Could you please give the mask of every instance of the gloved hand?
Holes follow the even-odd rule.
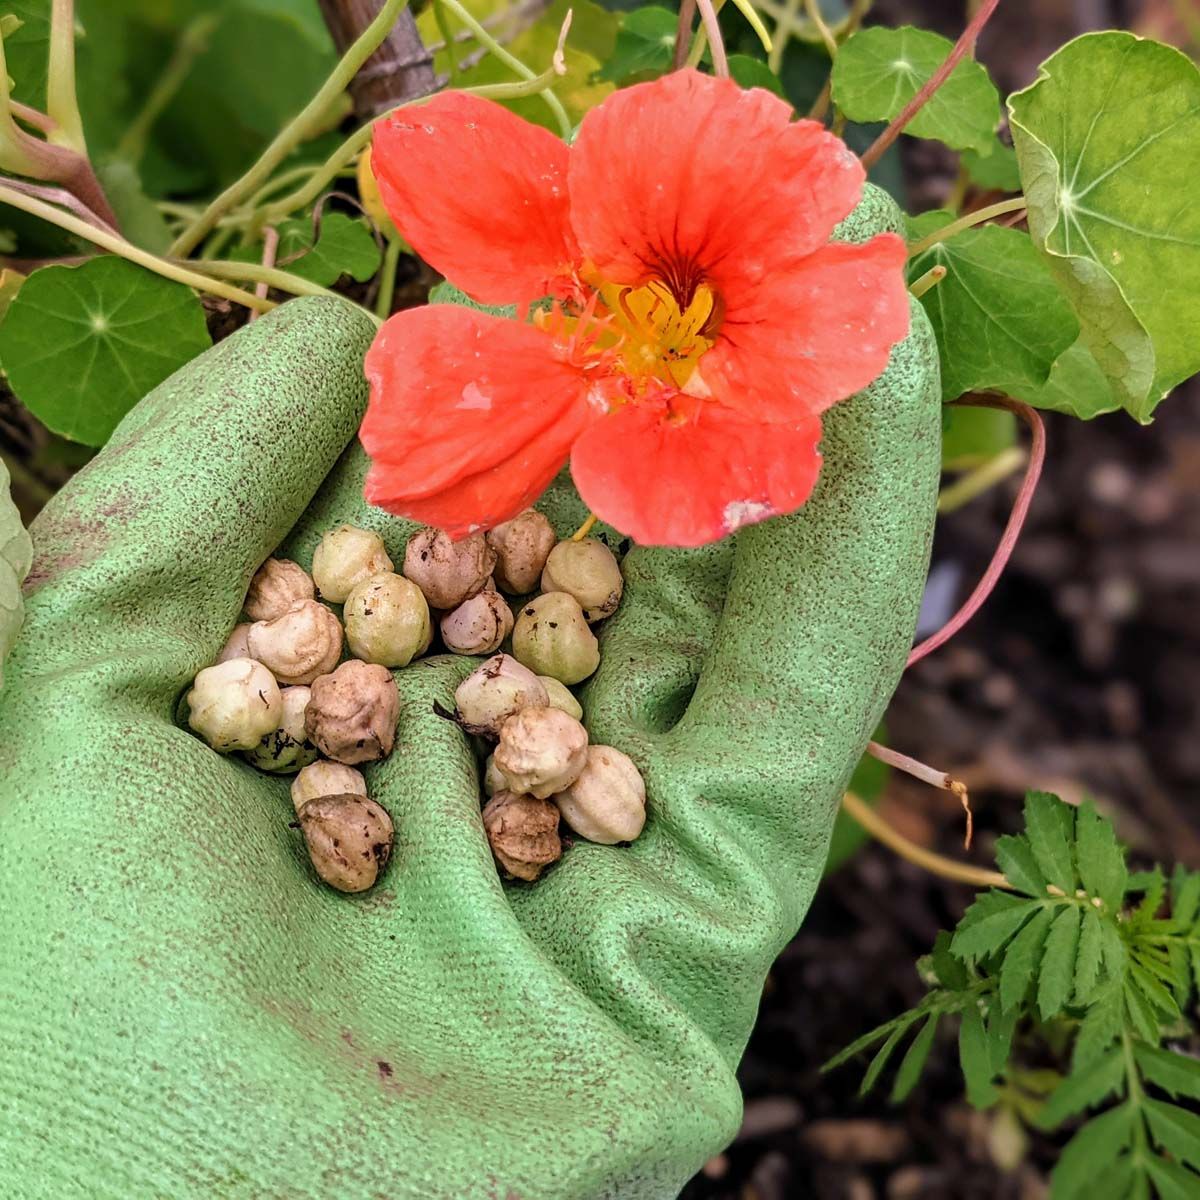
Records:
[[[538,1200],[669,1197],[737,1131],[741,1102],[734,1075],[771,961],[797,929],[819,878],[840,793],[899,676],[913,629],[927,560],[939,470],[937,354],[920,306],[884,377],[826,415],[824,474],[806,508],[696,552],[635,548],[625,560],[626,598],[602,631],[602,666],[583,694],[592,739],[626,750],[646,774],[650,817],[643,837],[627,849],[576,843],[536,885],[501,884],[481,827],[478,765],[463,733],[435,715],[473,660],[438,656],[397,673],[402,700],[395,753],[366,771],[370,790],[396,821],[395,854],[374,891],[346,897],[317,883],[293,819],[287,783],[213,751],[175,722],[180,694],[223,645],[255,567],[275,549],[307,565],[321,532],[345,520],[380,530],[397,562],[411,529],[362,503],[363,453],[351,443],[366,399],[360,364],[373,330],[359,309],[320,298],[292,302],[216,347],[158,388],[36,522],[28,617],[0,695],[0,1186],[7,1200],[202,1198]],[[562,533],[585,515],[567,487],[544,501]]]

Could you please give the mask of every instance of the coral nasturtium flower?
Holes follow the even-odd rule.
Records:
[[[533,502],[569,458],[578,493],[597,515],[641,543],[688,546],[714,541],[741,526],[796,509],[808,497],[819,471],[820,412],[877,378],[909,324],[902,239],[886,233],[860,245],[828,243],[829,234],[860,198],[865,171],[844,143],[770,93],[689,70],[616,92],[586,116],[572,146],[481,97],[451,92],[385,119],[375,128],[372,166],[393,222],[422,257],[480,304],[515,304],[525,320],[504,319],[462,306],[437,304],[398,313],[383,325],[365,361],[371,397],[360,437],[372,461],[365,494],[375,505],[461,535],[502,522]]]

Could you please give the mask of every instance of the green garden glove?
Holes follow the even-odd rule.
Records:
[[[626,598],[601,633],[602,666],[582,694],[592,739],[629,752],[647,777],[650,816],[643,836],[627,849],[576,842],[537,884],[501,884],[481,826],[479,768],[467,737],[434,714],[475,661],[440,655],[396,673],[402,705],[394,754],[366,770],[369,789],[395,820],[394,857],[372,892],[347,897],[317,883],[293,820],[287,782],[215,753],[175,721],[181,692],[224,645],[255,567],[276,549],[307,566],[322,531],[346,521],[380,530],[397,562],[412,528],[362,503],[365,458],[353,440],[366,399],[360,364],[374,329],[360,309],[328,299],[293,301],[203,355],[151,394],[35,524],[27,619],[0,692],[0,1173],[5,1200],[96,1198],[587,1200],[669,1197],[737,1131],[741,1104],[734,1073],[772,960],[797,929],[819,879],[841,790],[900,677],[927,565],[939,467],[937,352],[921,309],[881,380],[826,415],[825,466],[815,495],[802,510],[696,552],[636,548],[625,558]],[[565,533],[584,513],[561,485],[544,505]]]

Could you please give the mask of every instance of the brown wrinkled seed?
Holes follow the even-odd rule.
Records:
[[[420,588],[431,608],[439,610],[453,609],[483,589],[492,573],[497,556],[481,532],[455,542],[443,531],[427,528],[413,535],[407,544],[402,573]]]
[[[501,868],[509,875],[527,881],[535,880],[543,869],[561,856],[562,848],[558,832],[559,811],[552,802],[506,791],[498,791],[483,809],[482,818],[492,851]]]
[[[557,542],[557,536],[552,525],[544,515],[533,509],[528,509],[487,532],[486,540],[496,553],[495,580],[501,591],[514,595],[524,595],[535,590],[548,557]]]
[[[284,559],[268,558],[251,579],[244,603],[244,610],[252,621],[271,621],[287,612],[295,602],[315,599],[315,586],[311,577],[295,562]]]
[[[393,841],[393,824],[387,812],[373,801],[355,794],[342,794],[309,800],[300,810],[299,821],[313,866],[322,880],[339,891],[351,893],[365,891],[375,883],[390,857]]]
[[[388,668],[349,659],[330,674],[321,676],[311,684],[312,694],[306,711],[305,722],[308,737],[326,757],[349,765],[376,760],[390,753],[393,745],[399,708],[398,690]]]

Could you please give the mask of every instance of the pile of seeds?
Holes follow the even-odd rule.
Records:
[[[444,649],[459,655],[491,655],[455,692],[458,724],[491,751],[482,770],[487,797],[482,820],[494,855],[505,875],[531,881],[561,856],[560,817],[581,837],[608,845],[637,838],[645,822],[645,788],[637,767],[618,749],[590,744],[580,703],[569,689],[595,673],[601,657],[593,626],[616,611],[624,586],[618,561],[602,540],[558,540],[547,518],[529,509],[499,527],[455,543],[441,530],[423,529],[410,539],[398,574],[378,534],[346,524],[324,535],[314,554],[311,575],[291,560],[269,558],[251,580],[243,608],[248,621],[236,627],[214,665],[200,671],[186,697],[189,724],[215,751],[241,754],[252,765],[270,774],[295,774],[290,793],[314,868],[326,884],[353,893],[372,887],[390,856],[394,828],[389,814],[370,797],[362,767],[392,752],[400,702],[393,675],[433,649],[435,622]],[[524,599],[515,617],[504,594]]]

